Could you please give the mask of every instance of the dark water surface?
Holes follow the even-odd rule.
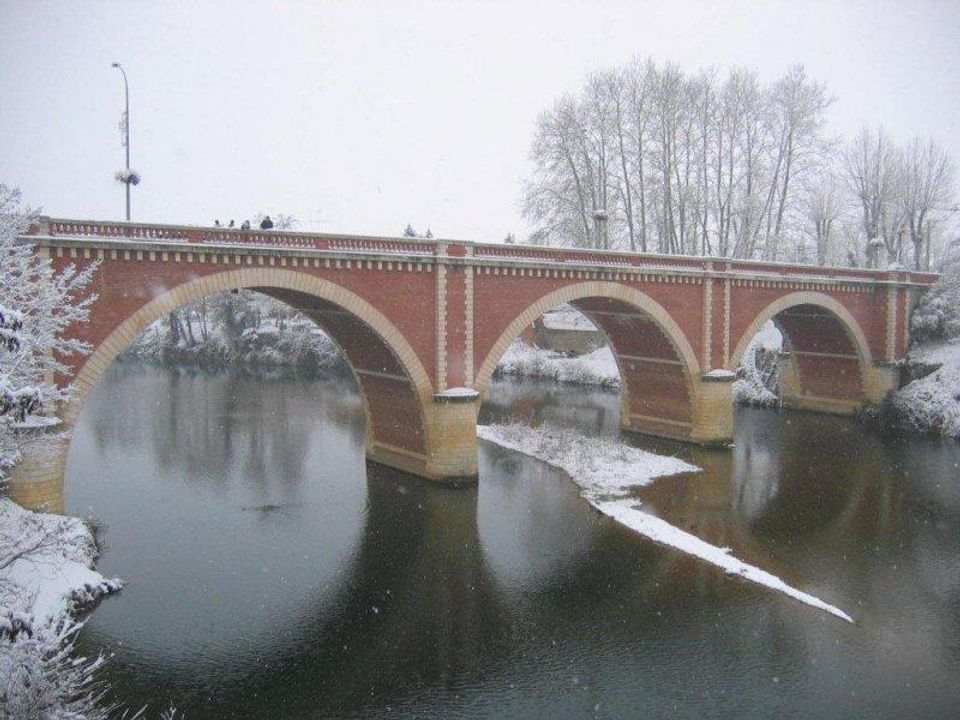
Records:
[[[189,718],[581,717],[960,718],[960,446],[956,443],[868,434],[852,421],[815,415],[739,410],[736,449],[713,451],[632,437],[639,446],[682,456],[704,468],[703,474],[659,481],[642,492],[648,510],[844,609],[858,620],[856,627],[649,542],[593,511],[564,476],[539,462],[481,442],[479,487],[453,491],[365,464],[363,406],[351,385],[284,379],[264,380],[116,366],[88,400],[71,451],[67,475],[67,510],[100,519],[106,546],[99,568],[129,584],[92,614],[82,637],[83,650],[113,655],[108,676],[130,707],[177,705]],[[618,395],[533,382],[492,385],[483,412],[486,420],[514,415],[604,434],[617,432]]]

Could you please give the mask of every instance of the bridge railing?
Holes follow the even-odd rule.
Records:
[[[444,246],[451,257],[464,257],[471,248],[476,259],[524,263],[557,263],[656,270],[732,272],[741,276],[817,278],[867,283],[881,281],[933,283],[938,275],[897,269],[880,270],[857,268],[825,267],[761,261],[582,249],[478,243],[436,240],[324,234],[271,230],[186,226],[100,221],[43,218],[30,229],[30,234],[69,238],[100,238],[106,240],[183,243],[206,245],[274,247],[385,255],[408,255],[425,256],[438,255]]]
[[[660,255],[629,253],[619,253],[615,251],[536,247],[519,245],[498,245],[478,243],[474,245],[474,257],[491,258],[532,262],[553,262],[630,267],[644,267],[690,269],[702,269],[705,261],[701,258],[671,255]]]
[[[32,234],[45,234],[55,237],[93,237],[107,239],[126,239],[135,241],[192,243],[215,245],[268,246],[298,249],[311,249],[386,254],[434,255],[437,247],[436,242],[415,240],[353,236],[326,235],[269,230],[247,230],[228,228],[208,228],[189,226],[165,226],[146,224],[45,219],[33,230]]]
[[[90,236],[108,238],[120,238],[153,241],[164,241],[181,242],[189,240],[189,229],[182,227],[139,224],[65,220],[57,220],[51,219],[41,223],[38,230],[52,236]]]

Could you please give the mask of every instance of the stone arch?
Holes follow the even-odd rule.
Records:
[[[570,285],[547,294],[531,305],[513,320],[501,334],[488,353],[477,374],[474,387],[482,394],[490,380],[500,359],[517,337],[538,318],[559,305],[590,297],[608,298],[622,301],[649,315],[670,340],[684,365],[687,376],[692,382],[699,378],[701,371],[696,355],[683,330],[662,306],[646,294],[627,286],[611,282],[594,281]]]
[[[786,310],[801,305],[814,305],[830,312],[840,321],[849,335],[858,354],[864,373],[872,364],[872,356],[866,336],[859,324],[850,312],[837,300],[826,294],[812,291],[799,291],[784,296],[766,306],[754,319],[740,338],[730,358],[728,369],[736,370],[748,345],[765,324]]]
[[[644,293],[620,283],[594,281],[570,285],[544,295],[519,314],[503,331],[487,355],[477,375],[475,386],[481,393],[485,390],[501,357],[512,342],[543,313],[563,303],[569,303],[589,316],[607,338],[617,364],[621,382],[621,428],[643,433],[679,439],[706,440],[700,427],[705,414],[699,406],[701,395],[701,369],[695,353],[684,332],[663,306]]]
[[[729,360],[728,369],[736,370],[749,344],[766,322],[778,319],[790,350],[781,359],[780,395],[784,406],[832,413],[852,414],[876,391],[873,357],[864,331],[849,310],[833,297],[820,292],[801,291],[788,294],[772,302],[760,311],[740,337]],[[805,312],[790,312],[810,308]]]
[[[351,361],[351,366],[360,387],[367,416],[367,455],[376,461],[413,472],[421,472],[427,461],[430,427],[428,415],[433,398],[433,385],[418,355],[399,329],[382,313],[360,296],[332,282],[293,270],[274,268],[249,268],[222,272],[188,281],[157,296],[119,324],[93,351],[75,376],[73,397],[61,412],[66,425],[72,426],[80,414],[86,397],[117,356],[154,321],[181,307],[212,294],[241,289],[253,289],[289,302],[289,298],[300,297],[328,303],[330,307],[341,308],[340,314],[352,317],[380,340],[407,378],[411,390],[404,390],[407,406],[418,415],[408,448],[373,437],[377,415],[363,379]],[[394,423],[381,422],[376,427],[393,427]],[[310,317],[315,314],[301,307]]]

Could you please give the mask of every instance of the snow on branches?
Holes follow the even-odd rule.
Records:
[[[69,388],[56,385],[51,378],[70,374],[66,361],[71,356],[90,352],[86,343],[65,336],[65,331],[72,325],[87,320],[90,305],[97,296],[86,292],[96,269],[95,263],[82,270],[72,265],[55,274],[49,260],[28,244],[17,240],[35,218],[35,213],[22,204],[19,190],[0,184],[0,476],[16,462],[23,442],[22,426],[32,414],[51,409],[69,397]]]

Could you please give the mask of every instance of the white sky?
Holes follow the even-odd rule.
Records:
[[[95,219],[123,218],[123,191],[112,175],[124,164],[117,125],[123,102],[122,79],[110,62],[122,61],[131,84],[132,164],[144,180],[133,192],[133,220],[202,224],[253,217],[257,211],[292,212],[306,230],[398,235],[407,223],[442,236],[495,242],[511,230],[521,238],[529,231],[518,210],[535,117],[563,92],[578,90],[589,70],[621,64],[636,54],[674,61],[690,70],[706,65],[755,67],[768,80],[798,61],[838,99],[830,113],[830,132],[852,134],[863,122],[882,123],[897,138],[921,135],[939,140],[960,162],[960,2],[679,2],[340,2],[43,2],[36,0],[0,0],[0,182],[20,186],[27,200],[51,215]]]

